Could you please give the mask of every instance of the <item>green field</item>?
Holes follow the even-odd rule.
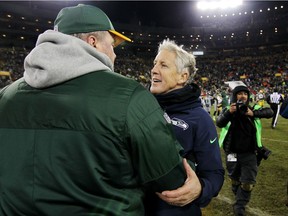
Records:
[[[288,161],[288,119],[284,119],[280,115],[276,129],[271,129],[271,119],[262,119],[263,130],[262,133],[262,141],[265,146],[273,152],[267,160],[262,160],[257,177],[257,183],[252,192],[251,200],[247,207],[247,216],[281,216],[288,215],[288,207],[285,205],[287,201]],[[207,207],[203,209],[203,216],[233,216],[232,206],[234,199],[230,186],[230,180],[225,173],[225,181],[222,189],[217,197],[213,199]],[[223,164],[225,163],[223,150],[221,149],[223,160]],[[217,128],[217,129],[219,133],[219,128]]]

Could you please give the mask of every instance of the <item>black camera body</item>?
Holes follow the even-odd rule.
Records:
[[[238,100],[236,103],[236,106],[237,110],[240,114],[244,114],[248,111],[248,107],[242,100]]]
[[[272,152],[273,151],[271,151],[267,148],[263,146],[259,149],[259,153],[265,161],[266,160],[268,159],[268,158]]]
[[[257,149],[257,165],[259,166],[262,160],[262,159],[267,160],[270,155],[271,155],[272,151],[271,151],[265,147],[263,146]]]

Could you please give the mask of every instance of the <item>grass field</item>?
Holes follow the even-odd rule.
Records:
[[[251,200],[247,207],[247,216],[288,216],[288,207],[285,205],[287,201],[288,161],[288,119],[284,119],[280,115],[276,129],[271,129],[271,119],[262,119],[262,124],[263,128],[262,135],[262,141],[265,146],[273,152],[267,160],[262,160],[257,177],[257,182],[252,192]],[[202,210],[203,212],[203,216],[233,216],[232,205],[234,201],[234,196],[231,190],[230,181],[226,172],[224,184],[218,196],[212,200],[208,206]],[[221,149],[223,161],[223,165],[225,163],[223,150]],[[218,132],[221,131],[217,127]]]

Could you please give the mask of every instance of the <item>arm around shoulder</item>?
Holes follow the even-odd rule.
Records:
[[[150,190],[156,192],[160,192],[164,190],[172,190],[181,186],[185,182],[186,176],[185,170],[182,163],[182,158],[179,153],[183,149],[173,133],[172,128],[165,116],[163,111],[152,94],[141,87],[137,87],[134,91],[128,103],[128,105],[125,131],[128,142],[126,148],[130,150],[134,168],[138,174],[138,181]],[[175,178],[176,175],[180,178]]]

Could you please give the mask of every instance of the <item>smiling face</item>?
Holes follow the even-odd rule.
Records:
[[[185,84],[189,76],[188,72],[178,73],[178,72],[176,64],[176,54],[173,52],[163,49],[163,50],[159,52],[154,61],[154,66],[151,71],[151,85],[150,89],[151,93],[156,94],[164,94],[176,89],[182,88]]]
[[[237,101],[240,100],[242,100],[245,104],[248,100],[248,93],[245,91],[241,91],[239,92],[238,92],[236,96],[237,96]]]

